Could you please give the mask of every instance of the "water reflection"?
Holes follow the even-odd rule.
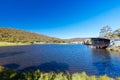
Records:
[[[17,69],[21,66],[20,65],[15,63],[11,63],[9,64],[1,65],[4,66],[6,68],[13,69]]]
[[[30,66],[26,68],[25,68],[22,70],[20,71],[27,71],[40,69],[42,72],[52,72],[50,71],[55,72],[65,72],[69,70],[69,65],[65,63],[60,63],[53,61],[51,62],[49,62],[41,64],[37,66]]]
[[[97,74],[95,75],[109,75],[107,76],[111,75],[112,77],[113,71],[110,71],[114,69],[113,67],[115,66],[112,64],[111,57],[110,53],[108,51],[100,49],[92,49],[92,58],[93,64],[92,62],[93,66],[95,66],[97,70]]]
[[[8,57],[17,55],[25,53],[24,51],[21,51],[17,52],[6,52],[0,53],[0,58]]]

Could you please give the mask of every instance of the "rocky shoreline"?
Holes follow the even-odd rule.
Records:
[[[116,46],[111,46],[105,49],[112,52],[116,52],[120,53],[120,46],[114,47]]]

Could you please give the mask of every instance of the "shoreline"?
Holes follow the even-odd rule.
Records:
[[[32,45],[29,43],[16,43],[4,42],[0,42],[0,47],[9,46],[19,46],[28,45]]]
[[[120,46],[116,47],[115,46],[111,46],[111,47],[106,48],[107,51],[120,53]]]
[[[34,44],[30,43],[17,43],[5,42],[0,42],[0,47],[11,46],[21,46],[28,45],[41,44],[59,44],[63,45],[70,44],[74,44],[72,43],[47,43],[43,42],[39,43],[32,43]]]

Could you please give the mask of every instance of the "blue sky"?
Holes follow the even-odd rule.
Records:
[[[14,28],[35,32],[46,35],[61,38],[66,38],[85,37],[95,37],[99,36],[99,34],[100,30],[103,26],[108,25],[114,30],[118,28],[120,28],[120,0],[0,0],[0,26],[8,27],[10,28]]]

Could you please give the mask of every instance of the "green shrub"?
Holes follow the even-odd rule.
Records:
[[[88,80],[97,80],[97,77],[95,76],[90,76]]]
[[[115,80],[120,80],[120,77],[119,77]]]
[[[69,72],[65,73],[61,73],[63,72],[59,73],[50,72],[48,73],[44,73],[39,70],[33,71],[23,72],[21,73],[15,70],[5,69],[5,68],[0,66],[0,80],[116,80],[114,79],[109,77],[105,75],[103,76],[98,77],[94,76],[89,76],[84,72],[80,73],[76,73],[70,74]],[[120,77],[116,79],[117,80],[120,80]]]

